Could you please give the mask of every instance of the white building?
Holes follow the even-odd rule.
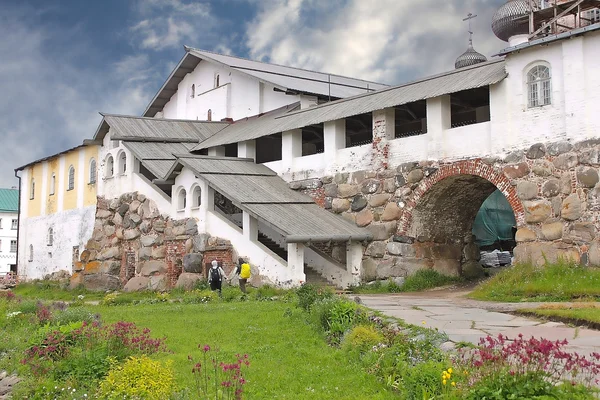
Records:
[[[17,256],[17,241],[18,219],[18,190],[14,189],[0,189],[0,276],[4,275],[8,272],[16,272]]]
[[[490,61],[470,47],[457,60],[455,70],[392,87],[366,81],[246,60],[190,48],[141,117],[104,114],[97,131],[84,147],[99,147],[97,195],[110,200],[132,192],[142,193],[163,214],[175,219],[194,218],[200,231],[229,240],[239,255],[247,256],[271,282],[296,285],[307,280],[309,269],[343,287],[367,279],[405,276],[420,268],[432,268],[455,276],[475,262],[463,242],[484,199],[498,188],[514,210],[518,259],[565,256],[594,265],[600,264],[600,244],[595,243],[600,200],[598,182],[600,115],[595,111],[600,103],[600,60],[596,51],[600,44],[600,25],[581,17],[599,4],[577,0],[553,6],[556,10],[534,8],[525,0],[509,0],[494,17],[494,32],[510,44]],[[36,225],[46,223],[51,216],[23,206],[21,227],[34,217]],[[90,238],[95,221],[90,218],[82,220],[78,248]],[[556,26],[564,12],[573,16],[573,29]],[[30,186],[36,164],[24,166],[22,178]],[[21,237],[20,252],[32,246],[33,235]],[[31,201],[30,192],[22,185],[21,202]],[[533,26],[517,24],[531,14]],[[28,268],[27,277],[39,276],[37,268]],[[71,228],[57,222],[54,231]],[[21,256],[18,271],[28,267]]]

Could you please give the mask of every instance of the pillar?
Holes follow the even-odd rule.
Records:
[[[246,141],[240,142],[238,144],[238,157],[241,158],[247,158],[251,159],[256,160],[256,144],[255,140],[250,140]]]
[[[258,241],[258,220],[247,212],[243,210],[243,234],[245,239],[255,242]]]
[[[325,159],[327,160],[327,164],[334,163],[336,159],[337,151],[346,147],[346,127],[345,118],[340,120],[330,121],[324,123],[324,149]]]
[[[391,140],[395,139],[395,108],[389,108],[387,109],[374,111],[372,114],[373,126],[373,139],[387,140]]]
[[[217,146],[215,147],[210,147],[208,150],[208,154],[209,156],[213,156],[224,157],[225,155],[225,146]]]
[[[302,129],[293,129],[295,130],[285,131],[282,134],[282,164],[285,169],[291,169],[293,165],[293,159],[302,156]]]
[[[287,243],[288,259],[287,261],[289,270],[289,277],[292,282],[292,286],[300,285],[306,281],[306,276],[304,272],[304,255],[305,245],[301,243]]]
[[[362,267],[363,247],[360,242],[349,242],[346,247],[346,266],[347,270],[352,276],[353,284],[359,284]]]
[[[427,110],[427,131],[429,136],[428,151],[427,157],[429,158],[444,157],[444,131],[451,128],[451,108],[450,95],[437,96],[439,97],[431,98],[426,100]]]

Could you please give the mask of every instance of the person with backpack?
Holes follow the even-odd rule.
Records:
[[[225,275],[224,271],[219,265],[217,260],[213,260],[211,263],[211,267],[208,273],[208,282],[212,291],[218,290],[220,296],[221,296],[222,286],[222,280]]]
[[[242,293],[246,294],[246,284],[251,275],[251,271],[250,264],[246,262],[241,256],[238,260],[238,264],[236,270],[236,274],[239,275],[239,283],[240,289]]]

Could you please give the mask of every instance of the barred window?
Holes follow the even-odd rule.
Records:
[[[541,65],[537,65],[530,69],[527,75],[528,101],[528,105],[530,108],[534,107],[538,107],[551,104],[551,79],[550,70],[547,66]]]

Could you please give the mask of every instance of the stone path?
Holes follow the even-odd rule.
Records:
[[[569,340],[568,350],[584,355],[600,351],[600,331],[583,328],[571,327],[561,323],[550,322],[512,315],[507,312],[522,308],[534,308],[543,303],[495,303],[472,300],[464,297],[469,291],[440,290],[410,294],[360,295],[361,303],[386,315],[402,319],[408,323],[438,329],[446,333],[451,341],[456,342],[462,341],[477,344],[479,339],[488,335],[495,336],[501,334],[514,339],[520,332],[526,337],[545,338],[551,340]]]
[[[5,371],[0,371],[0,400],[9,399],[11,391],[13,386],[21,380],[15,375],[10,375]]]

